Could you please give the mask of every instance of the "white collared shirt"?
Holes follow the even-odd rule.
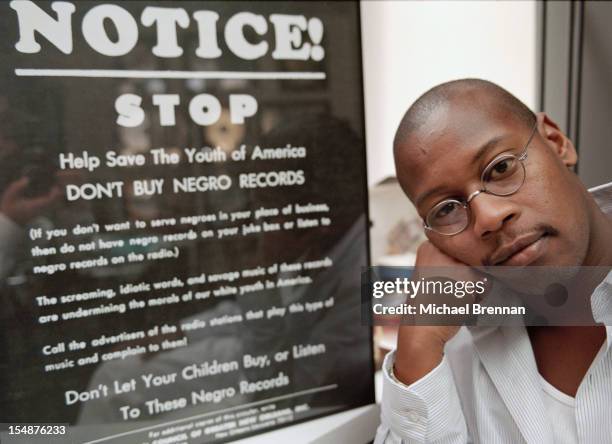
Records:
[[[546,399],[528,335],[525,327],[463,327],[446,345],[442,362],[423,378],[408,386],[397,381],[392,374],[395,352],[388,353],[383,364],[383,390],[381,410],[381,421],[374,444],[441,443],[529,443],[556,444],[562,430],[575,430],[575,437],[564,435],[569,441],[590,444],[612,443],[612,271],[591,295],[591,306],[595,320],[606,325],[606,340],[580,384],[571,409],[575,423],[561,423],[568,415],[566,409],[564,417],[556,416],[551,408],[550,399]],[[612,183],[591,190],[595,199],[604,212],[612,215]]]
[[[542,376],[539,377],[542,388],[542,395],[546,412],[553,421],[551,421],[554,442],[557,444],[572,444],[578,442],[577,424],[575,419],[576,403],[574,398],[562,392],[551,384]]]

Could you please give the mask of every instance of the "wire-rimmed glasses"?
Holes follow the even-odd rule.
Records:
[[[481,175],[481,188],[470,194],[465,200],[453,199],[443,200],[432,207],[424,220],[424,228],[442,235],[451,236],[463,231],[470,225],[470,217],[469,204],[478,194],[487,193],[499,196],[506,196],[516,193],[524,183],[526,176],[524,162],[527,158],[527,149],[537,129],[536,122],[521,153],[517,155],[507,152],[501,154],[496,157],[486,166]]]

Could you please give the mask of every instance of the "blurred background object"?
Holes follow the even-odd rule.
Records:
[[[425,238],[421,221],[414,207],[401,189],[395,177],[388,177],[369,189],[369,205],[371,224],[370,236],[372,265],[402,266],[410,266],[414,265],[416,249]]]
[[[609,122],[612,111],[612,87],[610,81],[612,74],[612,39],[609,25],[612,19],[612,2],[581,1],[577,2],[545,2],[538,4],[539,10],[538,21],[540,57],[539,89],[539,108],[550,114],[572,140],[578,151],[579,157],[577,172],[584,183],[590,188],[611,181],[612,149],[609,142],[612,137],[612,127]]]

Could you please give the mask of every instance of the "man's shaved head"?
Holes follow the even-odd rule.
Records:
[[[512,94],[492,82],[480,79],[467,78],[443,83],[432,88],[420,96],[408,109],[402,119],[397,130],[394,141],[394,149],[396,150],[438,110],[454,100],[466,98],[475,105],[487,102],[494,104],[499,112],[505,116],[518,119],[525,124],[528,128],[532,128],[536,120],[536,116],[528,107]]]

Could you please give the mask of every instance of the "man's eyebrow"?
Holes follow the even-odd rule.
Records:
[[[438,186],[434,188],[429,190],[425,193],[417,198],[415,201],[415,207],[419,207],[423,201],[424,201],[431,196],[438,193],[446,188],[446,186]]]
[[[476,164],[489,151],[495,147],[503,140],[508,136],[504,135],[500,135],[492,138],[479,147],[476,152],[472,159],[472,164]],[[426,200],[429,197],[445,189],[447,186],[437,186],[415,199],[415,206],[418,208],[422,202]]]
[[[506,138],[506,135],[500,135],[492,138],[488,141],[479,147],[472,159],[472,163],[476,163],[482,159],[487,152],[496,146],[501,141]]]

